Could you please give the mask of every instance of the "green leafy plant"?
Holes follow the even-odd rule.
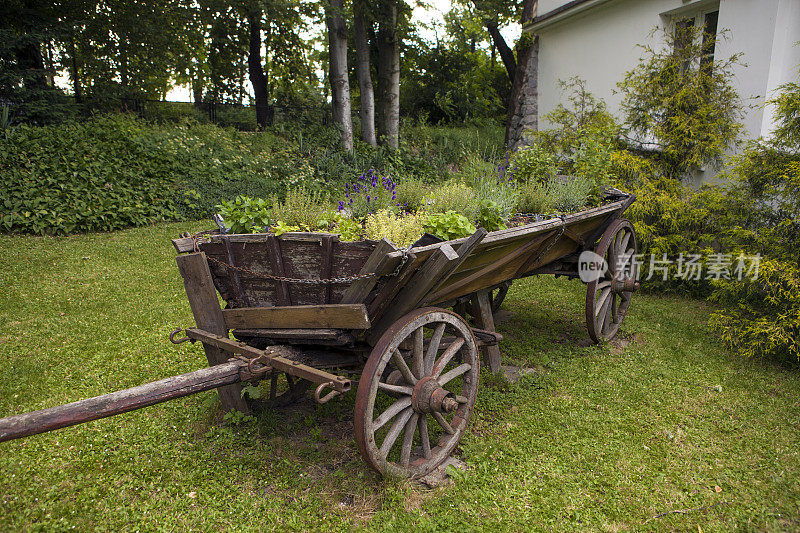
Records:
[[[261,198],[253,198],[242,196],[237,196],[234,200],[228,201],[223,201],[216,206],[219,214],[222,216],[226,224],[230,225],[230,232],[238,234],[243,233],[251,233],[264,232],[272,222],[271,210],[269,201]]]
[[[530,146],[522,148],[514,153],[511,159],[511,163],[514,169],[514,175],[517,180],[521,182],[527,182],[546,183],[557,174],[558,170],[557,159],[555,153],[540,143],[536,143]]]
[[[494,231],[507,228],[508,219],[504,217],[501,207],[491,200],[482,205],[476,221],[478,226],[484,227],[487,231]]]
[[[464,216],[451,210],[444,213],[439,213],[427,215],[424,224],[423,224],[425,231],[445,240],[450,240],[460,238],[474,233],[476,230],[475,226]]]
[[[301,231],[301,227],[298,225],[287,225],[284,221],[280,220],[270,229],[276,236],[280,236],[288,232],[294,232]]]

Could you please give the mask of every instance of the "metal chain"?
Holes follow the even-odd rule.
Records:
[[[257,278],[270,279],[275,281],[291,283],[312,285],[335,284],[344,284],[376,276],[376,273],[357,274],[352,276],[321,279],[304,279],[273,275],[257,272],[250,269],[231,265],[225,262],[209,256],[206,256],[208,260],[218,264],[228,269],[244,273]],[[408,254],[412,246],[411,244],[404,251],[400,262],[390,276],[394,277],[398,275],[408,260]],[[198,237],[202,234],[195,234],[191,236],[194,243],[194,250],[199,252],[199,241]]]
[[[559,240],[564,233],[566,224],[565,215],[561,214],[562,215],[554,215],[561,219],[562,224],[561,224],[559,233],[541,253],[536,257],[534,261],[527,263],[531,265],[535,265]]]

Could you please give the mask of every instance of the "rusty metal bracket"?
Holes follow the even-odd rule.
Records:
[[[345,391],[333,389],[334,382],[327,382],[319,385],[316,389],[314,395],[315,401],[320,404],[324,404],[333,399],[343,394]],[[327,387],[332,389],[328,394],[323,397],[322,394]]]
[[[195,341],[187,336],[185,336],[178,339],[174,337],[181,332],[183,328],[177,328],[169,334],[169,340],[174,344],[180,344],[188,341],[193,342]]]

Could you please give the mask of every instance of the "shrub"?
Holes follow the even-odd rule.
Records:
[[[338,201],[338,212],[349,212],[352,217],[359,219],[383,209],[388,209],[394,211],[398,210],[398,203],[395,183],[391,178],[379,176],[374,169],[370,169],[353,182],[344,184],[344,197]]]
[[[287,190],[284,201],[273,200],[272,211],[272,218],[289,226],[297,226],[306,231],[316,228],[320,225],[318,221],[327,219],[327,213],[332,209],[329,196],[321,191],[310,191],[303,186]]]
[[[514,174],[517,180],[521,182],[525,182],[546,183],[557,174],[558,170],[556,157],[554,153],[540,144],[536,143],[526,148],[522,148],[513,154],[511,161],[512,165],[515,169]]]
[[[475,192],[471,187],[459,181],[452,180],[432,189],[425,203],[425,210],[429,212],[438,212],[453,211],[465,217],[469,220],[474,220],[478,213],[479,205]]]
[[[470,235],[476,231],[475,226],[464,216],[451,210],[444,213],[440,213],[429,215],[425,218],[424,227],[425,231],[445,240],[450,240],[459,238]]]
[[[485,228],[488,231],[494,231],[507,228],[507,218],[503,213],[501,208],[496,204],[492,200],[481,205],[480,211],[476,221],[478,226]]]
[[[549,213],[554,209],[553,202],[548,193],[548,185],[540,183],[537,181],[534,180],[523,183],[518,187],[519,195],[517,206],[519,212],[527,214],[545,214]]]
[[[366,217],[364,228],[366,236],[371,239],[378,240],[385,238],[397,246],[401,247],[405,247],[411,244],[420,238],[424,231],[422,221],[422,217],[414,214],[407,214],[403,216],[399,216],[389,210],[381,210],[376,213],[370,214]]]
[[[556,178],[551,180],[548,184],[548,195],[552,204],[556,211],[566,213],[570,213],[584,209],[590,196],[592,189],[592,183],[587,179],[580,177],[572,177],[563,180]]]
[[[401,180],[395,189],[397,203],[407,212],[416,212],[423,209],[427,198],[431,192],[431,188],[420,180],[412,178]]]
[[[750,279],[723,281],[718,284],[712,299],[729,307],[712,314],[709,325],[722,339],[729,348],[748,357],[768,357],[796,363],[800,360],[800,270],[793,264],[772,260],[761,261],[758,279]]]
[[[704,65],[702,58],[707,53],[708,40],[702,34],[702,29],[689,28],[665,36],[663,47],[642,46],[644,53],[637,66],[627,73],[618,86],[623,97],[621,107],[625,120],[626,135],[637,145],[650,149],[651,156],[663,174],[680,179],[690,170],[709,165],[717,169],[722,163],[724,155],[736,144],[741,128],[741,103],[733,84],[733,68],[739,56],[733,56],[727,59],[715,57],[712,64]]]

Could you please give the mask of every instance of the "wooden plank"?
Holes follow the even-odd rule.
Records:
[[[266,238],[267,246],[267,253],[273,274],[277,276],[286,276],[281,248],[277,239],[274,235],[270,234]],[[288,283],[284,281],[276,281],[276,294],[279,305],[288,306],[293,305],[290,289]]]
[[[401,269],[397,276],[389,278],[377,293],[374,298],[369,304],[368,309],[368,315],[373,322],[376,322],[376,318],[382,315],[396,295],[405,285],[417,271],[423,262],[414,253],[409,253],[407,259],[406,263]]]
[[[311,232],[287,232],[278,237],[282,240],[307,241],[313,241],[320,242],[325,238],[338,235],[333,233]],[[243,243],[266,242],[271,238],[275,237],[274,233],[268,233],[240,234],[233,234],[228,236],[231,242]],[[211,238],[212,242],[219,242],[219,237],[213,236]]]
[[[237,329],[233,331],[235,336],[271,339],[277,339],[289,342],[316,344],[321,344],[335,346],[341,346],[353,343],[353,336],[341,330],[335,329],[311,329],[303,328],[281,329],[245,329]]]
[[[330,304],[324,305],[257,307],[226,309],[221,311],[228,329],[246,328],[250,329],[269,328],[295,328],[354,329],[368,329],[370,325],[365,304]]]
[[[388,254],[398,249],[386,239],[382,239],[376,246],[359,273],[360,274],[376,273],[376,275],[366,278],[359,279],[353,282],[344,293],[340,303],[356,303],[363,302],[374,287],[378,280],[378,274],[389,260]]]
[[[195,243],[194,239],[191,237],[182,237],[180,238],[172,239],[171,241],[177,253],[185,253],[194,251]]]
[[[218,335],[227,336],[228,332],[211,275],[205,253],[199,252],[176,257],[179,270],[182,275],[187,296],[197,327]],[[241,394],[241,386],[236,383],[217,388],[223,408],[227,411],[235,409],[246,413],[250,411]],[[204,343],[204,349],[209,365],[213,366],[226,363],[228,359],[228,354],[218,348]]]
[[[386,329],[396,320],[412,310],[429,294],[431,288],[450,272],[452,267],[460,263],[462,259],[449,244],[445,244],[440,247],[423,263],[419,269],[400,290],[376,325],[368,334],[367,338],[370,343],[375,342]]]
[[[430,296],[439,288],[446,285],[447,281],[452,275],[464,262],[487,235],[488,231],[481,226],[464,242],[460,245],[457,252],[459,259],[450,265],[447,272],[443,274],[439,280],[428,290],[426,297],[421,300],[421,304],[424,305],[431,302]]]
[[[547,233],[543,235],[540,235],[494,262],[466,277],[454,283],[444,286],[430,297],[429,302],[438,302],[454,298],[463,294],[468,294],[475,291],[462,292],[464,288],[468,287],[471,283],[488,277],[492,273],[526,253],[530,253],[532,248],[537,246],[548,237],[552,233]],[[484,287],[506,280],[487,279]]]
[[[335,242],[338,241],[338,235],[325,235],[322,240],[320,278],[321,279],[330,279],[332,274],[333,248]],[[331,304],[331,284],[326,284],[324,287],[324,298],[323,303],[327,304]]]
[[[475,321],[478,328],[494,333],[495,327],[493,316],[491,309],[490,291],[486,290],[482,290],[475,294],[473,304],[476,311]],[[500,370],[501,364],[501,354],[497,344],[491,344],[480,347],[485,365],[486,363],[492,372],[496,373]]]
[[[176,398],[237,383],[240,381],[240,370],[247,364],[238,360],[202,369],[139,386],[67,404],[0,419],[0,442],[24,437],[71,426],[139,409]]]
[[[227,237],[223,237],[223,241],[225,248],[228,264],[232,268],[226,268],[236,290],[236,297],[246,306],[250,306],[251,304],[245,292],[242,287],[241,280],[239,273],[235,268],[236,267],[236,263],[230,241]]]

